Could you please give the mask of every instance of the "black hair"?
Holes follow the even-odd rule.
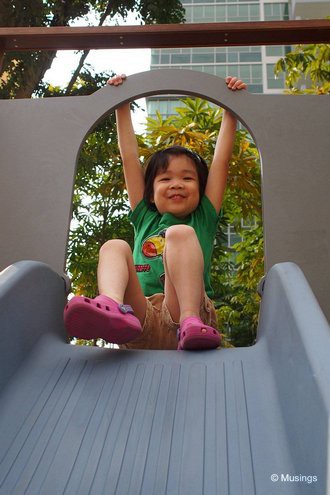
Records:
[[[199,197],[201,202],[206,186],[209,170],[206,161],[197,153],[187,148],[178,145],[174,145],[165,149],[155,152],[148,161],[145,168],[145,183],[144,198],[149,208],[154,208],[151,198],[153,197],[153,184],[156,176],[161,172],[166,172],[170,161],[170,157],[184,155],[190,158],[193,162],[195,164],[198,177],[199,187]]]

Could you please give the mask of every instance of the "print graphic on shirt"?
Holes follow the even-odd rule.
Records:
[[[145,257],[150,258],[160,257],[162,256],[165,244],[165,237],[166,229],[164,229],[161,231],[156,235],[151,236],[144,240],[142,244],[142,252]]]
[[[135,264],[135,269],[137,273],[148,272],[150,271],[151,267],[149,264]]]
[[[151,259],[162,258],[165,244],[165,237],[166,229],[163,229],[157,234],[149,237],[143,241],[142,246],[142,252],[145,257]],[[151,267],[148,263],[144,265],[135,265],[136,271],[141,273],[142,272],[150,272]],[[164,288],[165,282],[165,273],[163,273],[159,276],[159,280]]]

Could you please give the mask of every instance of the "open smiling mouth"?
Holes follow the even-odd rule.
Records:
[[[176,194],[169,197],[169,199],[175,200],[180,199],[184,199],[185,197],[185,196],[178,194]]]

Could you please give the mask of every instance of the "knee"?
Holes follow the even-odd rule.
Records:
[[[173,241],[175,242],[182,241],[186,242],[188,238],[189,239],[192,238],[196,238],[196,234],[194,229],[190,226],[182,224],[178,224],[180,225],[175,225],[168,228],[165,235],[166,241],[172,242]]]
[[[129,244],[125,241],[121,239],[113,239],[106,242],[101,246],[99,254],[101,256],[108,253],[110,251],[114,251],[120,252],[124,255],[129,253],[130,255],[131,253],[131,249]]]

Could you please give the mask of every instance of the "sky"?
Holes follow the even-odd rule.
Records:
[[[128,76],[137,73],[150,70],[151,49],[115,49],[101,50],[91,50],[85,62],[93,67],[96,72],[107,72],[124,73]],[[44,80],[54,85],[64,86],[70,81],[72,73],[77,66],[82,53],[69,50],[62,50],[57,52],[57,56],[53,62],[52,66],[45,74]],[[145,113],[136,111],[133,115],[134,126],[139,126],[145,118]],[[128,16],[127,21],[123,24],[130,25],[134,25],[138,24],[133,14]],[[145,110],[145,99],[141,99],[137,101],[141,107]],[[77,25],[87,25],[82,20]]]
[[[150,69],[150,49],[119,49],[117,50],[92,50],[89,54],[85,62],[93,67],[96,72],[107,72],[124,73],[128,76],[140,72],[146,71]],[[81,52],[77,53],[72,51],[64,50],[57,52],[57,56],[53,63],[51,68],[45,74],[44,80],[54,85],[65,86],[70,80],[71,74],[78,64]],[[146,103],[144,98],[137,101],[142,110],[132,113],[133,124],[136,131],[140,131],[145,119],[145,115]]]
[[[150,69],[150,49],[116,49],[112,50],[91,50],[85,62],[90,64],[95,68],[96,72],[109,72],[112,70],[118,73],[125,73],[129,75],[144,71]],[[76,52],[68,50],[62,50],[57,52],[57,56],[53,63],[51,68],[45,73],[45,80],[49,80],[54,85],[63,85],[69,81],[71,76],[71,72],[76,68],[82,52]]]

